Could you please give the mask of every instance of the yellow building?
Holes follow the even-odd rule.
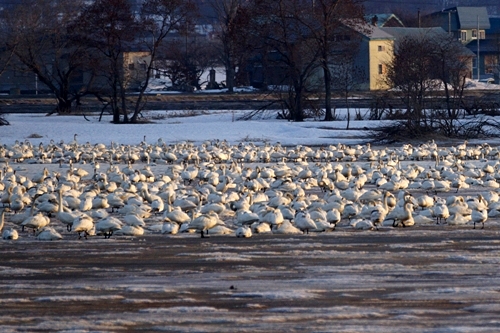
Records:
[[[358,54],[355,58],[355,65],[365,73],[364,78],[359,86],[359,90],[386,90],[390,88],[386,81],[387,69],[387,64],[392,61],[394,53],[394,37],[377,27],[370,25],[366,25],[357,30],[362,36]]]

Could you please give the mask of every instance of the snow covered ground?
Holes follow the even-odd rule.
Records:
[[[0,144],[12,144],[16,140],[28,140],[34,144],[42,143],[47,144],[52,140],[57,141],[72,142],[76,133],[78,143],[104,143],[109,145],[112,141],[119,144],[138,144],[146,138],[146,142],[151,144],[155,143],[160,139],[169,144],[187,141],[199,144],[206,140],[226,140],[232,144],[237,144],[241,142],[270,143],[280,142],[284,145],[314,145],[343,143],[348,144],[361,143],[367,140],[362,136],[368,134],[359,128],[371,126],[377,126],[379,122],[371,121],[351,121],[350,128],[358,128],[358,130],[346,130],[346,121],[324,123],[319,121],[308,121],[300,123],[274,119],[243,121],[236,121],[245,111],[221,111],[213,110],[198,113],[190,111],[157,111],[143,112],[144,117],[150,119],[153,123],[145,124],[131,124],[115,125],[110,123],[111,117],[106,115],[99,123],[98,116],[90,116],[88,121],[82,116],[46,116],[42,114],[9,114],[4,117],[12,124],[0,128],[1,133]]]

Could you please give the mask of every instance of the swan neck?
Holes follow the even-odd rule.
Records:
[[[4,221],[5,211],[6,210],[2,209],[0,215],[0,231],[2,230],[4,226]]]
[[[59,199],[58,212],[61,212],[59,213],[63,212],[63,207],[62,200],[63,198],[62,191],[60,188],[59,193]]]

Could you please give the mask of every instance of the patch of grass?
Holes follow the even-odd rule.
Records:
[[[43,138],[43,136],[39,134],[35,133],[30,134],[27,138]]]
[[[176,118],[193,117],[205,114],[208,114],[208,111],[204,110],[183,110],[181,111],[171,111],[167,112],[166,117],[171,118]]]
[[[248,135],[242,139],[241,138],[241,142],[252,142],[252,143],[256,142],[260,142],[264,143],[269,142],[269,139],[261,138],[253,138]]]

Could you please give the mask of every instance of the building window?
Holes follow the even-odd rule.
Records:
[[[460,33],[460,38],[462,41],[466,41],[467,39],[467,31],[463,30]]]
[[[380,52],[385,51],[385,46],[383,45],[378,45],[378,51]]]
[[[140,63],[140,69],[143,71],[147,70],[147,67],[145,63]]]
[[[128,66],[129,70],[134,70],[135,68],[134,63],[130,63]]]
[[[472,38],[477,38],[477,30],[476,29],[472,29]]]
[[[386,66],[383,64],[379,64],[378,67],[378,74],[381,75],[386,73]]]
[[[484,30],[480,30],[479,33],[479,38],[481,39],[485,39],[485,32]]]

